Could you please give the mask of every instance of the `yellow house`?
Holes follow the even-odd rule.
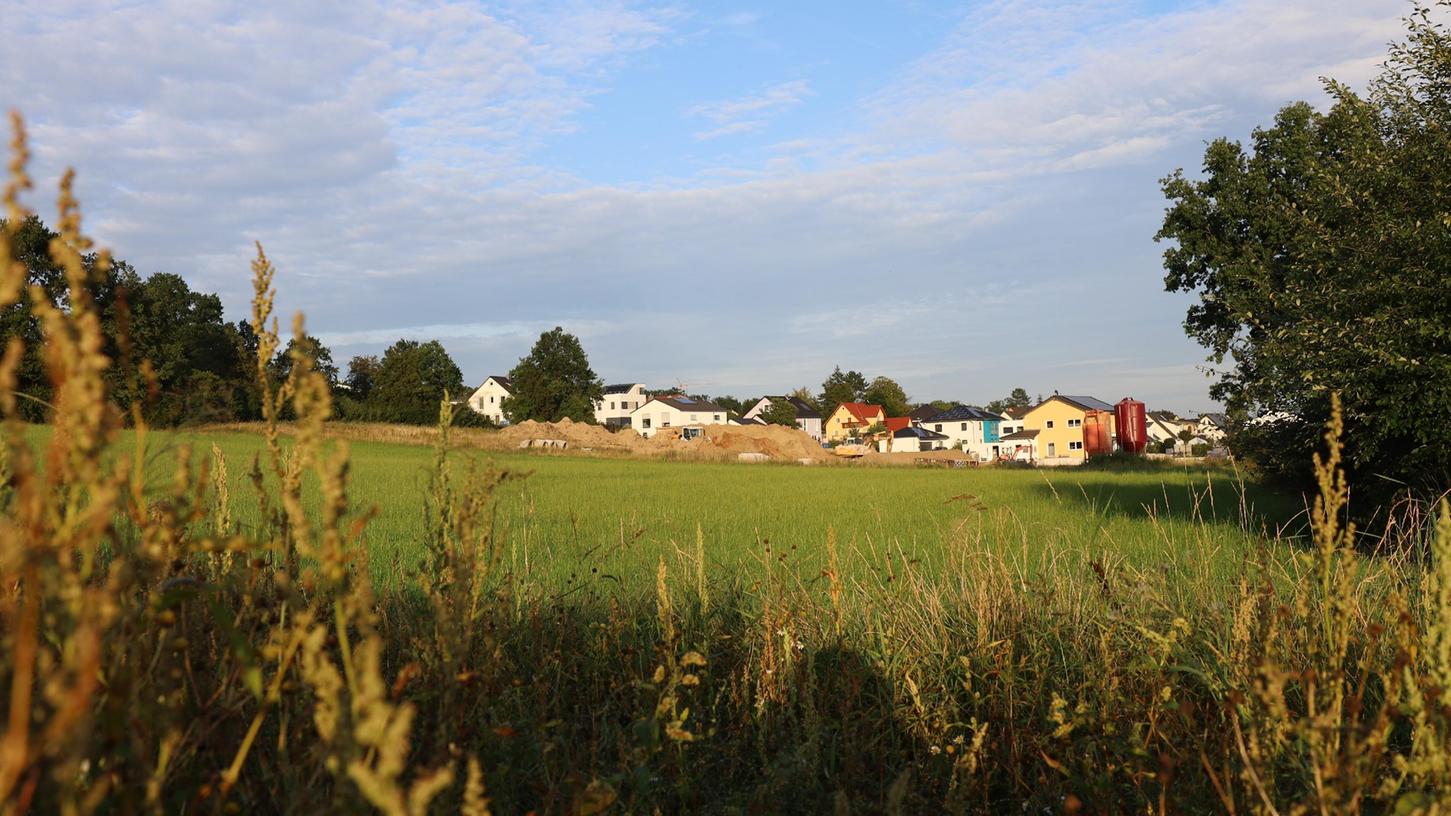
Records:
[[[827,441],[838,442],[849,437],[858,436],[867,428],[877,423],[885,423],[885,412],[881,406],[862,403],[848,402],[839,405],[827,419],[823,427],[823,435]]]
[[[1028,411],[1022,420],[1023,430],[1037,430],[1036,447],[1038,461],[1044,464],[1080,464],[1086,460],[1083,425],[1088,413],[1093,410],[1107,412],[1110,438],[1114,436],[1113,419],[1114,406],[1092,397],[1055,394]]]

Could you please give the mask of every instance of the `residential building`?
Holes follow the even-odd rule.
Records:
[[[767,410],[774,402],[783,401],[792,405],[796,411],[796,424],[803,431],[819,442],[823,439],[823,421],[820,413],[808,403],[794,396],[764,396],[744,414],[743,419],[754,419]]]
[[[951,446],[947,436],[910,423],[905,426],[892,431],[890,435],[878,442],[878,450],[882,452],[918,452],[934,450],[943,450]]]
[[[506,376],[491,374],[482,385],[471,394],[467,401],[469,407],[499,425],[507,424],[502,407],[503,400],[512,394],[511,380]]]
[[[1001,427],[1005,417],[973,406],[954,405],[950,410],[940,412],[922,423],[922,427],[947,436],[951,440],[947,447],[957,447],[974,455],[980,461],[996,460],[1001,454],[1000,444]]]
[[[1221,443],[1227,434],[1229,423],[1225,413],[1207,413],[1201,415],[1197,421],[1197,427],[1193,429],[1198,435],[1215,444]]]
[[[728,425],[728,413],[726,409],[716,404],[693,399],[687,396],[678,395],[660,396],[649,399],[631,414],[631,427],[645,437],[652,436],[661,429],[708,425]]]
[[[630,414],[645,402],[647,398],[644,392],[645,386],[641,383],[606,385],[602,397],[594,403],[595,420],[612,430],[631,426]]]
[[[1114,406],[1090,396],[1069,396],[1056,393],[1028,411],[1022,420],[1025,430],[1037,430],[1036,445],[1038,462],[1045,465],[1082,464],[1086,459],[1083,428],[1084,421],[1090,411],[1107,412],[1104,420],[1109,426],[1110,439],[1114,436]]]
[[[839,442],[845,439],[859,436],[865,430],[875,424],[885,422],[886,417],[882,406],[863,403],[847,402],[839,405],[826,419],[823,426],[823,434],[826,441]]]
[[[1179,433],[1186,428],[1192,428],[1192,423],[1188,423],[1170,411],[1148,411],[1146,415],[1146,432],[1149,440],[1160,445],[1168,441],[1177,447],[1180,441]]]
[[[1022,420],[1032,408],[1028,406],[1009,406],[1002,411],[1003,420],[999,430],[1002,435],[1007,435],[1024,429]]]
[[[1002,435],[999,441],[1000,451],[1000,459],[1011,461],[1034,463],[1038,460],[1037,449],[1037,438],[1040,432],[1036,430],[1019,430],[1009,434]]]
[[[919,406],[908,414],[909,418],[918,423],[924,421],[941,412],[942,411],[934,405],[929,403]]]

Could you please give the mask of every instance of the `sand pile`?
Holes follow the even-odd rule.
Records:
[[[802,459],[825,460],[831,455],[806,433],[798,429],[777,425],[746,425],[742,426],[705,426],[704,431],[705,440],[713,447],[730,456],[742,453],[764,453],[774,460],[791,461]]]
[[[602,426],[575,422],[566,418],[554,423],[529,420],[506,427],[497,432],[504,448],[516,447],[523,442],[542,439],[554,439],[567,441],[569,448],[609,449],[634,451],[642,441],[638,434],[630,428],[613,434]]]

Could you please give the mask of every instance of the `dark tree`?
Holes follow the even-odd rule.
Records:
[[[1019,407],[1029,407],[1032,401],[1024,388],[1013,388],[1008,397],[990,402],[984,407],[991,412],[1001,414],[1008,408]]]
[[[1211,362],[1223,366],[1210,394],[1224,403],[1232,421],[1230,444],[1270,473],[1306,482],[1317,435],[1328,415],[1330,393],[1341,392],[1345,406],[1347,463],[1360,497],[1404,485],[1431,496],[1451,486],[1451,249],[1451,62],[1451,33],[1421,9],[1408,20],[1410,39],[1392,47],[1385,69],[1363,97],[1335,81],[1325,84],[1333,103],[1325,114],[1302,102],[1282,109],[1271,127],[1254,130],[1249,148],[1223,138],[1208,145],[1201,181],[1176,172],[1162,183],[1170,205],[1157,238],[1173,242],[1164,255],[1166,289],[1199,294],[1184,323],[1188,334],[1209,349]],[[1274,422],[1248,422],[1264,413],[1286,417]]]
[[[823,383],[823,391],[817,401],[823,417],[829,417],[841,403],[862,401],[868,385],[866,378],[860,372],[854,371],[842,372],[838,365]]]
[[[890,378],[883,376],[877,376],[867,387],[862,396],[863,401],[872,404],[881,405],[887,416],[898,417],[904,416],[909,413],[911,409],[910,402],[907,395],[900,385]]]
[[[767,424],[797,427],[797,411],[794,405],[786,400],[776,400],[771,402],[770,406],[758,415],[761,420]]]
[[[345,382],[353,398],[360,400],[366,400],[376,386],[381,369],[381,361],[375,355],[360,355],[352,358],[348,364],[348,372]]]
[[[593,403],[603,395],[603,384],[590,367],[587,356],[577,337],[557,327],[550,331],[542,333],[528,355],[521,359],[511,372],[512,395],[503,402],[503,411],[512,423],[528,420],[557,421],[566,417],[575,421],[594,422]]]
[[[463,396],[464,385],[461,372],[441,344],[435,340],[424,343],[400,339],[386,350],[380,362],[375,382],[365,405],[368,416],[376,420],[413,424],[431,424],[438,422],[440,403],[446,394],[454,398]]]

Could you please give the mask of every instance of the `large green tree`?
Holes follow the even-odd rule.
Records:
[[[768,408],[763,411],[757,416],[768,425],[779,425],[791,427],[797,427],[797,409],[790,401],[777,399],[771,402]]]
[[[841,403],[862,401],[868,384],[864,375],[854,370],[843,373],[838,365],[823,383],[822,392],[817,402],[823,417],[829,417]]]
[[[422,343],[401,338],[386,350],[380,362],[374,384],[364,407],[367,417],[376,420],[412,424],[430,424],[438,422],[440,402],[446,394],[453,398],[462,398],[464,387],[462,373],[442,345],[436,339]]]
[[[911,404],[905,391],[897,382],[887,376],[878,376],[872,380],[863,393],[863,401],[882,406],[887,416],[896,417],[906,416],[911,410]]]
[[[510,373],[511,395],[503,403],[504,414],[513,423],[527,420],[552,421],[569,418],[575,421],[594,422],[594,402],[602,396],[604,386],[590,366],[587,356],[578,338],[558,327],[541,334],[528,355],[522,358]]]
[[[1222,138],[1208,145],[1200,180],[1176,172],[1162,183],[1170,205],[1157,238],[1173,242],[1164,255],[1167,289],[1198,294],[1184,324],[1188,334],[1209,349],[1211,360],[1222,367],[1210,393],[1225,404],[1234,423],[1231,444],[1273,474],[1303,478],[1333,391],[1342,394],[1345,408],[1347,460],[1360,496],[1402,485],[1431,494],[1451,486],[1451,120],[1451,35],[1422,8],[1408,19],[1409,38],[1391,48],[1385,68],[1363,96],[1332,80],[1325,85],[1333,103],[1323,114],[1305,102],[1284,107],[1270,127],[1254,130],[1249,147]]]
[[[1020,387],[1012,389],[1008,397],[990,402],[985,406],[987,411],[1000,414],[1007,409],[1013,407],[1027,407],[1032,403],[1029,396],[1025,389]]]

